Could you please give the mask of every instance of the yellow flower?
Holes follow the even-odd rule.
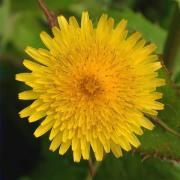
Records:
[[[156,101],[162,97],[162,93],[156,92],[156,88],[164,84],[164,80],[159,78],[156,70],[162,67],[156,54],[152,54],[156,47],[154,44],[147,44],[138,31],[128,36],[128,31],[125,29],[127,21],[123,19],[120,23],[114,26],[114,19],[109,17],[104,13],[100,18],[97,27],[93,27],[92,21],[90,20],[87,12],[83,12],[80,26],[74,17],[70,17],[68,22],[63,16],[58,17],[60,29],[57,27],[52,28],[53,38],[43,31],[40,35],[41,39],[48,49],[35,49],[27,46],[26,51],[34,60],[24,60],[23,65],[30,70],[30,72],[17,74],[15,79],[22,81],[33,89],[19,93],[19,99],[26,100],[35,100],[32,104],[20,112],[21,118],[28,117],[29,122],[34,122],[38,120],[42,120],[41,124],[36,130],[34,134],[37,138],[50,130],[50,134],[49,138],[51,142],[50,150],[54,151],[59,148],[59,154],[63,155],[71,146],[73,153],[74,162],[79,162],[82,156],[83,159],[89,159],[91,147],[95,155],[96,161],[102,161],[104,153],[112,152],[116,157],[122,156],[121,148],[127,151],[131,150],[132,146],[137,147],[141,144],[135,135],[143,135],[142,127],[149,129],[153,129],[153,125],[143,114],[157,115],[157,110],[163,109],[163,104]]]

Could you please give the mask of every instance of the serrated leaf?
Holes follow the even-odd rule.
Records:
[[[127,154],[122,157],[122,158],[117,160],[117,159],[110,155],[106,156],[104,160],[100,166],[94,179],[97,180],[101,179],[105,179],[118,180],[118,179],[125,180],[145,180],[143,179],[150,180],[157,180],[161,179],[166,180],[178,180],[180,177],[180,170],[178,165],[174,165],[171,163],[164,161],[159,160],[161,159],[154,158],[148,159],[142,162],[140,155],[135,155]]]

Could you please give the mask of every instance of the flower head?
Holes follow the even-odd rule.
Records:
[[[58,17],[59,27],[52,28],[53,38],[43,31],[40,36],[47,49],[36,49],[29,47],[25,48],[27,53],[35,60],[24,60],[23,65],[31,71],[27,73],[16,74],[16,79],[22,81],[33,89],[19,93],[19,99],[28,100],[35,100],[32,104],[20,112],[21,118],[28,117],[29,122],[33,122],[38,120],[42,120],[41,124],[36,130],[34,134],[37,138],[50,130],[49,140],[51,141],[50,150],[54,151],[59,148],[59,154],[63,155],[71,146],[73,153],[74,161],[79,162],[82,156],[83,159],[89,159],[91,147],[95,155],[96,161],[101,161],[104,153],[112,152],[116,157],[122,156],[121,148],[127,151],[131,150],[132,146],[137,147],[141,144],[135,135],[143,135],[142,127],[152,130],[154,125],[146,118],[144,114],[157,115],[157,110],[163,109],[163,104],[156,101],[162,97],[162,93],[156,92],[156,88],[164,84],[164,80],[159,78],[157,71],[161,66],[157,56],[153,53],[156,47],[154,44],[147,44],[138,31],[128,36],[128,31],[125,29],[127,21],[123,20],[114,27],[114,18],[109,18],[105,14],[100,17],[97,27],[93,27],[92,21],[90,20],[87,12],[83,12],[80,26],[74,17],[70,17],[68,22],[63,16]]]

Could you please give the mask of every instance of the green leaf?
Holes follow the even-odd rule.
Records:
[[[22,51],[23,51],[26,46],[41,47],[42,47],[42,44],[39,37],[40,32],[43,30],[43,27],[38,20],[38,18],[37,14],[29,12],[22,12],[17,22],[15,27],[14,28],[12,40],[13,45],[15,46],[17,50]]]
[[[0,27],[0,33],[4,32],[3,31],[3,27],[5,26],[6,22],[6,21],[8,18],[10,11],[10,0],[4,0],[1,6],[0,7],[0,25],[1,29]]]
[[[120,159],[116,159],[116,158],[110,155],[107,155],[97,171],[97,173],[94,179],[97,180],[101,179],[105,179],[118,180],[118,179],[125,180],[145,180],[143,179],[150,180],[157,180],[161,179],[166,180],[178,180],[180,177],[180,166],[171,163],[166,161],[161,161],[160,159],[154,158],[148,159],[142,162],[140,156],[131,154],[128,153],[121,158]]]
[[[10,13],[11,4],[10,0],[4,0],[1,7],[0,8],[0,47],[1,51],[3,51],[5,47],[12,37],[13,33],[13,28],[18,18],[18,15],[16,14],[15,13],[13,17]]]

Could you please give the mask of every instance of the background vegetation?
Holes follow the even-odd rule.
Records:
[[[114,17],[117,23],[121,18],[128,18],[128,28],[130,32],[137,30],[141,32],[146,39],[157,44],[158,48],[157,51],[169,71],[164,68],[159,73],[167,80],[167,86],[160,89],[164,94],[163,102],[166,108],[160,112],[158,119],[152,119],[156,125],[155,130],[151,132],[147,131],[141,138],[142,145],[138,150],[127,153],[121,158],[117,159],[110,154],[106,156],[103,162],[99,165],[94,179],[131,180],[158,180],[162,179],[167,180],[180,180],[180,124],[180,56],[180,4],[179,0],[83,0],[46,0],[48,7],[54,11],[57,15],[62,14],[66,16],[74,15],[79,18],[83,10],[88,10],[95,24],[101,13],[105,12]],[[58,152],[53,153],[48,150],[49,143],[47,135],[39,139],[35,139],[32,134],[38,124],[30,124],[24,119],[18,118],[18,112],[28,104],[18,101],[17,97],[17,93],[27,88],[14,80],[15,74],[23,71],[22,60],[27,57],[24,52],[24,48],[28,45],[35,47],[42,47],[39,36],[39,33],[43,30],[50,32],[46,19],[39,7],[37,0],[4,0],[0,2],[0,121],[0,130],[1,134],[0,138],[1,156],[0,162],[1,164],[0,179],[5,180],[53,180],[62,179],[69,180],[86,179],[88,173],[87,162],[82,160],[80,164],[73,163],[72,157],[70,152],[66,155],[62,157],[58,155]]]

